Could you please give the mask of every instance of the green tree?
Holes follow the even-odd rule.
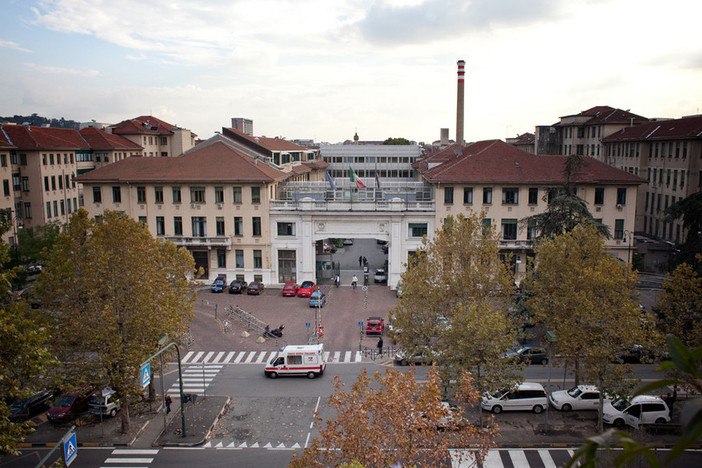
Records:
[[[338,376],[333,381],[335,392],[329,399],[329,406],[334,410],[336,416],[327,420],[324,428],[322,417],[315,415],[321,433],[300,456],[294,455],[290,467],[353,466],[419,466],[426,467],[447,466],[451,459],[449,449],[453,447],[474,447],[476,459],[483,460],[497,431],[497,425],[485,430],[470,424],[463,416],[467,407],[477,404],[479,400],[479,393],[473,389],[470,374],[463,374],[459,387],[457,408],[453,410],[442,403],[440,385],[441,380],[437,370],[433,368],[428,371],[425,382],[418,382],[413,371],[401,372],[388,369],[383,376],[377,371],[372,378],[363,370],[348,392]],[[463,452],[456,455],[466,457]]]
[[[415,257],[402,275],[403,295],[392,316],[391,323],[396,331],[395,338],[408,355],[426,354],[440,364],[447,380],[455,379],[462,369],[472,370],[476,388],[481,392],[511,386],[518,378],[514,364],[504,359],[505,352],[515,345],[516,327],[506,313],[514,293],[513,277],[504,262],[500,260],[499,236],[494,229],[485,227],[481,216],[448,216],[441,229],[436,230],[432,239],[425,238]]]
[[[676,255],[674,261],[677,263],[687,263],[693,266],[698,274],[702,274],[702,258],[697,256],[702,250],[702,191],[699,191],[669,206],[665,211],[667,222],[672,222],[682,218],[683,222],[683,226],[687,233],[686,237],[683,244],[679,245],[679,254]]]
[[[89,220],[87,212],[81,210],[72,216],[64,232],[60,234],[47,258],[47,266],[36,282],[37,293],[46,306],[53,328],[51,345],[63,363],[62,374],[66,381],[78,384],[90,383],[113,387],[122,398],[123,406],[121,413],[123,433],[129,430],[129,403],[141,397],[142,391],[138,383],[139,364],[155,352],[158,338],[165,333],[172,338],[180,337],[192,319],[195,295],[188,279],[193,273],[194,261],[186,249],[154,239],[144,225],[116,212],[107,212],[98,220]]]
[[[16,273],[15,269],[5,268],[9,261],[9,246],[0,241],[0,264],[4,265],[0,273],[0,344],[0,395],[0,454],[14,454],[17,444],[27,436],[34,429],[27,423],[10,422],[10,408],[7,404],[13,400],[25,398],[41,388],[42,382],[40,377],[53,362],[45,344],[48,336],[47,329],[41,326],[32,311],[21,297],[10,291],[10,284]],[[11,225],[9,219],[3,217],[0,221],[0,236],[8,231]]]
[[[583,222],[591,223],[604,237],[610,237],[610,232],[608,227],[593,217],[589,210],[585,201],[577,196],[577,189],[574,179],[585,162],[580,155],[571,155],[566,158],[563,171],[564,181],[562,186],[549,189],[543,199],[548,205],[544,212],[524,218],[519,222],[521,226],[527,228],[534,228],[540,237],[550,238],[570,231]]]
[[[400,137],[396,138],[390,137],[385,140],[382,144],[385,145],[410,145],[411,143],[410,141],[405,138]]]
[[[663,332],[672,334],[680,338],[684,345],[690,347],[697,347],[702,346],[702,279],[690,264],[684,263],[676,268],[672,274],[666,275],[663,286],[663,290],[658,297],[658,305],[656,309],[658,316],[658,323]]]
[[[601,392],[598,426],[602,430],[602,397],[604,392],[615,394],[625,393],[629,383],[630,366],[615,364],[617,353],[629,349],[635,344],[647,344],[646,329],[642,324],[634,289],[637,276],[630,268],[605,251],[603,239],[593,225],[581,224],[568,233],[539,241],[535,249],[536,259],[523,284],[528,294],[526,305],[533,315],[535,322],[554,332],[557,337],[556,350],[574,367],[576,385],[583,379],[598,386]]]
[[[23,263],[34,263],[43,261],[43,251],[50,250],[60,230],[60,224],[53,222],[44,225],[35,227],[25,228],[18,231],[18,247],[19,255]]]

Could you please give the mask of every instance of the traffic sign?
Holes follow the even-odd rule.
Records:
[[[146,363],[141,369],[141,386],[145,388],[147,386],[148,386],[151,380],[151,376],[150,363]]]
[[[68,466],[74,461],[77,456],[77,443],[76,434],[74,431],[64,442],[63,450],[64,452],[64,461],[66,466]]]
[[[367,291],[368,287],[367,286],[363,286],[362,289],[363,291]]]

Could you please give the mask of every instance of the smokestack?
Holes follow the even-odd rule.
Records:
[[[465,61],[460,59],[457,63],[458,67],[457,74],[458,72],[457,93],[457,104],[456,127],[456,144],[460,145],[464,145],[464,78],[465,70],[464,72]]]

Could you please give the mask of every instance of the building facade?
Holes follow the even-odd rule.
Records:
[[[108,132],[125,138],[142,147],[142,156],[147,157],[163,156],[161,157],[178,156],[194,146],[197,135],[186,129],[170,124],[152,116],[141,116],[126,120],[107,128]]]
[[[401,181],[414,178],[415,174],[412,164],[422,156],[422,148],[417,145],[353,145],[355,144],[320,145],[321,158],[329,164],[328,171],[333,179],[349,179],[351,169],[353,169],[355,176],[361,179],[366,186],[372,186],[377,185],[376,176],[381,185],[386,181]]]

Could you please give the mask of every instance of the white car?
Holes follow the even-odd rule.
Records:
[[[561,390],[552,392],[549,399],[553,407],[566,412],[572,410],[597,410],[599,406],[600,391],[595,386],[587,385],[579,385],[567,390]]]
[[[670,422],[670,414],[669,409],[665,401],[658,397],[647,395],[641,395],[633,398],[630,402],[625,399],[619,399],[612,403],[606,401],[603,407],[603,421],[607,424],[611,424],[617,427],[623,427],[625,424],[638,429],[640,424],[659,424]]]
[[[374,282],[377,283],[384,283],[387,281],[387,277],[386,273],[384,269],[377,269],[374,276]]]
[[[491,411],[496,414],[506,411],[532,411],[539,414],[543,411],[548,409],[548,400],[547,395],[542,385],[536,382],[525,382],[510,391],[501,391],[491,395],[487,394],[482,397],[481,406],[482,410]]]

